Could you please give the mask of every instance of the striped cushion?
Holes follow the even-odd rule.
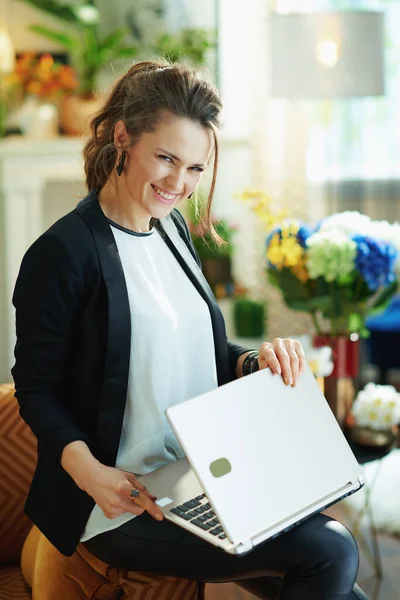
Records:
[[[21,571],[18,567],[9,566],[0,568],[0,600],[31,600],[31,593],[29,587],[24,581]]]
[[[0,508],[0,564],[18,564],[21,550],[25,538],[32,524],[23,512],[23,508],[36,463],[36,440],[32,432],[19,415],[19,407],[14,395],[14,389],[12,384],[0,384]]]

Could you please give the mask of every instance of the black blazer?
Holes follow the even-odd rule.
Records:
[[[124,274],[112,232],[98,202],[97,192],[93,191],[70,213],[59,220],[30,247],[23,259],[14,291],[13,302],[16,309],[16,331],[15,364],[12,371],[21,414],[38,439],[38,462],[25,507],[26,513],[58,550],[68,556],[74,552],[94,504],[93,499],[79,488],[60,465],[61,453],[66,444],[76,440],[85,440],[93,453],[103,464],[115,466],[126,400],[130,352],[130,311]],[[247,349],[232,344],[227,340],[223,318],[209,286],[195,277],[160,225],[163,238],[209,307],[213,328],[218,385],[234,380],[237,358]],[[177,210],[171,213],[178,231],[195,257],[196,253],[184,220]]]

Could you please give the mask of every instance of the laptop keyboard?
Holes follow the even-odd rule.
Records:
[[[224,539],[227,537],[214,511],[205,494],[202,494],[170,510],[174,514],[198,527],[203,530],[207,531],[212,535],[217,537],[220,539]]]

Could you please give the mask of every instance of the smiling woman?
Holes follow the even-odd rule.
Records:
[[[114,176],[108,180],[99,193],[100,206],[107,217],[129,229],[137,231],[149,231],[151,218],[163,219],[180,202],[193,193],[200,181],[204,170],[210,161],[214,146],[212,131],[187,118],[177,116],[164,111],[154,131],[142,135],[132,147],[124,121],[118,121],[114,130],[114,138],[116,147],[121,150],[123,161],[121,172],[117,181]]]
[[[63,555],[78,553],[125,571],[142,571],[198,581],[229,581],[257,579],[252,589],[265,598],[271,571],[285,574],[281,599],[310,598],[337,600],[357,597],[351,592],[357,572],[358,560],[356,545],[347,530],[321,515],[238,559],[213,545],[222,532],[212,529],[209,543],[163,518],[170,508],[156,503],[156,498],[137,478],[184,457],[183,450],[167,421],[166,409],[264,367],[283,377],[287,385],[295,386],[306,362],[300,342],[281,338],[261,344],[258,353],[227,341],[223,317],[204,276],[185,221],[176,207],[192,194],[201,179],[204,169],[213,163],[213,177],[203,226],[219,242],[211,223],[210,211],[218,161],[218,123],[221,104],[217,89],[184,66],[145,62],[134,65],[116,84],[107,102],[92,122],[92,135],[83,152],[89,193],[72,212],[60,219],[31,246],[23,259],[14,294],[17,328],[16,361],[13,372],[21,413],[38,438],[39,458],[36,472],[25,507],[30,518]],[[202,515],[209,523],[198,520],[201,531],[211,528],[211,515]],[[123,576],[129,595],[130,574]],[[59,590],[53,589],[47,598],[55,598]]]
[[[210,213],[218,163],[218,138],[219,118],[222,105],[217,90],[210,84],[197,76],[195,72],[177,65],[145,62],[134,65],[117,83],[105,105],[92,122],[93,135],[86,145],[84,152],[88,189],[101,188],[99,201],[107,216],[121,219],[129,229],[148,230],[151,218],[155,219],[164,217],[182,200],[188,197],[195,190],[201,179],[202,173],[213,159],[214,169],[204,222],[205,228],[210,231],[217,243],[222,243],[212,225]],[[113,168],[116,164],[122,167],[115,172]]]

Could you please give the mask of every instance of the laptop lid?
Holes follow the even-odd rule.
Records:
[[[285,385],[281,376],[273,375],[269,369],[259,371],[168,409],[167,416],[193,468],[227,533],[234,544],[246,542],[259,533],[280,523],[309,506],[312,514],[312,506],[322,499],[334,494],[350,482],[356,482],[361,474],[361,470],[310,369],[307,367],[295,388]]]

